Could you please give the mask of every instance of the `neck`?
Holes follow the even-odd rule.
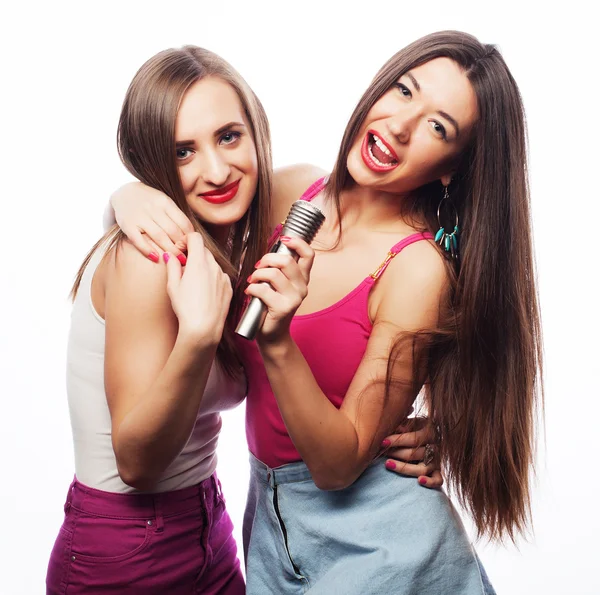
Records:
[[[401,222],[411,225],[403,218],[402,209],[407,194],[394,194],[371,188],[365,188],[355,184],[340,194],[340,204],[343,227],[363,228],[374,231],[384,230],[397,225]]]

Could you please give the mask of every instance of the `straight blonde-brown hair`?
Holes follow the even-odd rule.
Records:
[[[254,269],[254,265],[267,251],[272,183],[272,155],[268,121],[261,103],[244,79],[221,57],[203,48],[189,45],[181,48],[164,50],[147,61],[136,73],[125,96],[118,126],[117,141],[120,158],[130,173],[143,183],[167,194],[190,220],[221,267],[230,277],[234,290],[223,338],[217,350],[217,358],[226,371],[234,375],[240,366],[234,345],[233,335],[235,324],[241,313],[245,296],[239,289],[240,281],[246,279]],[[247,118],[256,149],[258,168],[258,185],[249,209],[233,227],[226,247],[220,247],[205,229],[202,222],[187,204],[178,171],[176,159],[175,127],[178,110],[186,91],[195,83],[209,76],[217,77],[230,85],[239,98]],[[113,227],[98,241],[87,255],[78,272],[70,295],[75,298],[85,269],[96,250],[106,242],[107,254],[126,238],[118,227]]]

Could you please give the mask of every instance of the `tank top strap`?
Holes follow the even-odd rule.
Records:
[[[433,234],[429,232],[418,232],[407,237],[394,245],[389,251],[384,260],[370,276],[373,280],[377,280],[384,272],[388,266],[391,260],[405,248],[413,243],[424,240],[430,240],[434,238]]]
[[[298,200],[305,200],[309,202],[311,201],[322,191],[326,184],[329,176],[325,176],[318,179],[309,186],[301,196]],[[268,245],[271,246],[279,235],[283,226],[284,222],[278,224],[269,239]]]

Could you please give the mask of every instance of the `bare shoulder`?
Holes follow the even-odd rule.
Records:
[[[286,216],[292,203],[300,198],[307,188],[318,179],[327,175],[328,172],[316,166],[309,164],[296,164],[281,168],[275,169],[273,176],[273,200],[272,207],[274,220],[274,224],[281,222]]]
[[[113,303],[128,304],[129,308],[134,305],[160,309],[161,310],[170,309],[170,302],[167,292],[167,273],[166,266],[162,259],[157,263],[152,262],[136,249],[130,241],[126,239],[116,246],[107,257],[106,278],[106,284],[107,298],[110,293]]]
[[[418,241],[404,248],[391,262],[387,271],[380,279],[380,288],[375,318],[390,319],[407,330],[412,330],[435,325],[439,314],[440,306],[449,285],[448,274],[444,258],[437,247],[431,241]]]

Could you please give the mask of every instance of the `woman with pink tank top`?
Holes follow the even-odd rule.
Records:
[[[297,238],[273,237],[297,253],[300,260],[271,252],[262,257],[248,280],[247,295],[262,299],[269,311],[255,343],[237,339],[248,380],[247,428],[252,474],[244,527],[247,562],[247,593],[386,594],[488,594],[494,592],[451,503],[442,490],[419,490],[417,482],[404,476],[394,460],[380,456],[397,445],[397,438],[387,436],[405,416],[419,393],[438,430],[438,454],[446,464],[453,486],[471,514],[479,533],[495,538],[514,537],[527,526],[534,415],[541,360],[540,333],[530,231],[524,115],[517,86],[497,49],[458,31],[428,35],[395,54],[378,72],[351,117],[332,173],[326,180],[304,168],[290,168],[275,176],[274,205],[281,221],[293,200],[302,194],[327,216],[311,247]],[[423,445],[414,458],[430,459],[431,445]]]

